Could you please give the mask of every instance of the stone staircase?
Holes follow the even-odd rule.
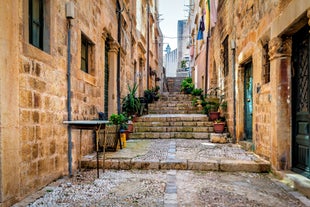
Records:
[[[160,100],[154,103],[148,105],[148,110],[149,114],[139,117],[134,124],[134,131],[129,136],[130,139],[210,139],[210,133],[213,133],[213,123],[209,121],[207,115],[202,114],[202,107],[198,107],[192,106],[192,96],[187,94],[183,94],[176,92],[172,93],[165,93],[161,94]]]
[[[125,141],[126,147],[115,152],[108,152],[99,156],[95,153],[83,157],[81,164],[83,168],[96,168],[99,173],[99,168],[119,170],[188,170],[232,172],[238,171],[253,172],[268,172],[270,169],[270,163],[260,158],[253,153],[244,151],[239,145],[233,144],[226,145],[210,143],[214,136],[213,129],[213,122],[208,121],[207,115],[201,113],[201,109],[192,107],[191,102],[191,95],[186,95],[178,93],[173,93],[169,94],[163,94],[159,101],[149,106],[149,114],[141,116],[134,124],[134,132],[129,134],[129,140]],[[183,104],[181,108],[178,104]]]
[[[196,107],[192,105],[192,95],[188,94],[182,94],[178,92],[175,92],[171,93],[165,93],[161,94],[160,100],[154,103],[148,105],[148,113],[151,114],[202,114],[203,112],[203,108],[201,107]]]

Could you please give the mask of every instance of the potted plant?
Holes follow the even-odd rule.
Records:
[[[129,94],[128,94],[123,98],[122,103],[122,111],[128,115],[126,116],[130,116],[132,117],[138,115],[140,111],[141,105],[139,98],[135,96],[138,86],[135,82],[132,88],[128,85]]]
[[[181,92],[184,92],[186,94],[191,94],[194,88],[194,84],[192,82],[192,78],[190,77],[186,77],[188,78],[183,79],[181,83]]]
[[[219,118],[219,114],[221,113],[218,112],[219,106],[220,104],[218,102],[214,101],[207,101],[204,106],[204,113],[207,114],[208,114],[210,121],[213,121]]]
[[[123,114],[112,114],[109,119],[109,120],[113,125],[117,125],[121,128],[119,129],[122,129],[126,130],[128,126],[127,125],[127,121],[128,121],[127,117]]]
[[[220,117],[220,118],[215,120],[214,123],[213,128],[214,126],[214,132],[217,133],[223,133],[225,128],[226,122],[225,124],[225,119],[224,117]]]
[[[122,130],[126,130],[127,128],[127,119],[125,115],[123,114],[112,114],[109,118],[109,120],[110,124],[106,126],[105,131],[105,137],[106,135],[105,144],[105,149],[108,150],[112,151],[116,151],[117,147],[118,141],[120,141],[120,131]],[[100,141],[101,143],[103,142],[101,141]]]
[[[201,97],[202,96],[203,90],[203,89],[198,88],[194,88],[192,91],[191,95],[192,93],[192,95],[198,97],[196,96]]]
[[[147,103],[153,103],[154,101],[154,99],[155,95],[153,90],[148,89],[144,91],[144,98],[146,99]]]

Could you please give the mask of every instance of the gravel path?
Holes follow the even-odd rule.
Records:
[[[123,207],[134,206],[132,207],[159,206],[192,206],[198,207],[209,206],[222,207],[231,206],[238,207],[244,206],[281,207],[310,206],[310,201],[306,199],[303,201],[308,203],[303,203],[294,196],[296,192],[273,179],[268,174],[246,173],[238,172],[234,173],[214,172],[176,171],[113,171],[109,170],[104,173],[100,172],[100,178],[96,180],[96,170],[82,172],[70,178],[63,178],[58,180],[46,187],[36,194],[37,199],[33,194],[32,200],[28,198],[14,206],[27,206],[31,207],[42,206],[61,206],[72,207],[81,206],[86,207],[90,206]]]

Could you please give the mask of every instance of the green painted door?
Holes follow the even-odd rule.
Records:
[[[245,117],[244,121],[245,139],[248,140],[252,140],[252,123],[253,103],[253,97],[252,88],[253,84],[252,69],[252,62],[248,62],[250,63],[245,64],[244,70],[244,119]]]
[[[310,71],[310,43],[309,26],[306,26],[298,32],[293,36],[292,59],[292,125],[293,129],[292,142],[292,170],[305,176],[310,178],[310,132],[309,128],[310,118]]]

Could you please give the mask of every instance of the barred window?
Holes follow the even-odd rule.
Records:
[[[83,34],[82,33],[81,42],[81,70],[87,73],[90,73],[92,68],[94,53],[93,55],[94,48],[94,44]]]
[[[223,56],[224,66],[224,76],[227,76],[229,72],[229,58],[228,43],[228,36],[226,36],[226,37],[222,44],[223,44],[224,52]]]
[[[29,43],[38,48],[42,50],[43,50],[43,43],[44,19],[44,1],[42,0],[29,0]]]
[[[268,43],[263,46],[263,82],[265,83],[269,83],[270,81],[270,61],[269,57],[270,59],[268,52],[269,54],[269,47]]]

